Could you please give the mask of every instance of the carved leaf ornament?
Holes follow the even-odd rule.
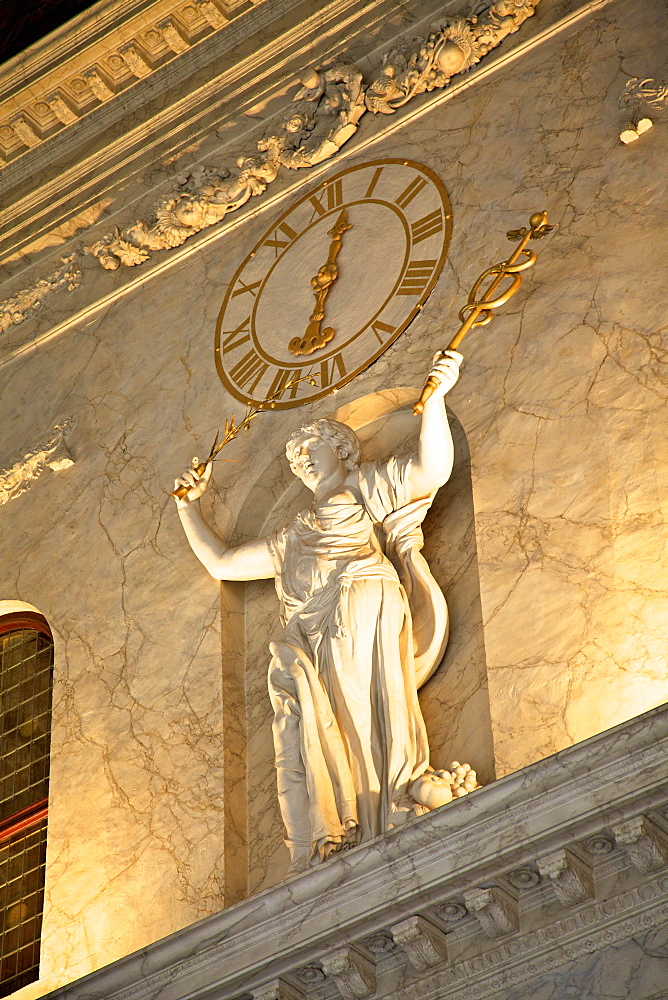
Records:
[[[256,149],[236,159],[236,170],[198,166],[178,177],[174,190],[159,200],[150,218],[138,220],[122,231],[116,228],[69,259],[67,279],[62,271],[39,280],[34,287],[22,291],[0,305],[0,332],[31,317],[47,295],[64,286],[71,290],[81,283],[79,264],[84,254],[92,254],[106,270],[137,266],[150,259],[153,251],[172,249],[241,208],[250,198],[262,195],[283,169],[301,169],[314,166],[334,157],[356,132],[365,112],[391,114],[421,94],[446,87],[454,75],[466,72],[532,16],[540,0],[496,0],[482,17],[455,18],[438,29],[387,52],[373,80],[366,84],[357,66],[340,61],[323,70],[308,69],[303,73],[289,113],[274,120],[271,129],[256,144]]]

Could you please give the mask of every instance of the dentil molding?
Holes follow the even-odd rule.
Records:
[[[75,51],[64,65],[43,65],[44,61],[39,45],[36,51],[16,57],[0,70],[0,168],[74,123],[99,106],[117,98],[138,81],[150,76],[163,64],[196,44],[203,38],[225,27],[246,3],[241,0],[179,0],[156,0],[134,12],[129,9],[125,23],[112,22],[113,33],[105,33],[102,38],[89,38],[82,51]],[[98,13],[98,4],[75,21],[68,33],[89,35]],[[33,73],[37,78],[30,87],[17,90],[12,85],[16,69],[20,68],[22,78],[30,75],[30,64],[34,65]],[[253,0],[264,4],[270,0]]]

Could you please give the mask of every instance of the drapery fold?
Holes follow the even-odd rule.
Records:
[[[270,645],[269,690],[274,712],[273,728],[280,805],[294,872],[301,870],[337,851],[375,837],[415,814],[415,805],[408,793],[409,784],[428,768],[428,744],[416,690],[438,665],[447,637],[447,607],[420,551],[423,541],[421,524],[433,498],[412,498],[408,489],[410,459],[392,459],[387,463],[367,463],[359,468],[356,483],[295,517],[292,523],[267,540],[274,563],[284,631]]]

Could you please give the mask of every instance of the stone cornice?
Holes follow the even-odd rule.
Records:
[[[241,4],[215,0],[103,0],[7,63],[0,71],[0,167],[40,145],[56,133],[63,133],[84,116],[94,115],[99,106],[116,100],[131,86],[155,73],[160,66],[196,45],[204,38],[226,27]],[[268,14],[259,17],[261,27]],[[255,0],[268,6],[267,0]]]
[[[280,980],[299,990],[301,970],[323,967],[328,978],[313,994],[326,997],[332,978],[345,997],[346,961],[351,975],[375,976],[374,968],[393,977],[392,996],[451,996],[465,981],[468,995],[479,998],[528,979],[573,957],[595,951],[661,923],[668,908],[668,824],[665,801],[668,772],[668,709],[663,707],[524,769],[303,875],[261,893],[52,994],[79,1000],[127,1000],[228,997],[265,994],[269,981]],[[570,902],[552,888],[569,865],[588,873],[586,893]],[[495,916],[495,892],[514,919]],[[374,954],[373,936],[384,935],[389,944]],[[563,852],[563,865],[555,864],[555,853]]]
[[[94,6],[88,8],[34,43],[26,49],[0,65],[0,102],[4,102],[23,91],[61,63],[114,30],[115,26],[151,6],[156,0],[99,0]]]
[[[56,66],[50,66],[39,79],[18,89],[6,80],[5,89],[13,94],[0,104],[0,154],[5,162],[0,174],[0,189],[10,190],[38,172],[63,151],[91,141],[93,136],[106,133],[110,125],[149,105],[164,95],[170,92],[170,102],[174,100],[174,87],[189,82],[203,66],[214,64],[210,74],[220,77],[216,61],[237,45],[267,31],[268,26],[304,0],[261,0],[231,24],[213,0],[155,0],[127,23],[112,23],[103,36],[86,47],[75,46],[75,52]],[[197,15],[188,31],[184,8],[192,8]],[[212,23],[216,18],[212,5],[219,14],[219,24]],[[17,134],[17,115],[23,123]],[[260,38],[260,47],[272,36]],[[172,27],[180,40],[175,42]]]

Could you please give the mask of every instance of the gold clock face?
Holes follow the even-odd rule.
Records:
[[[414,318],[434,286],[445,261],[451,235],[451,207],[443,183],[427,166],[401,159],[382,159],[347,168],[308,192],[277,219],[240,266],[228,288],[217,322],[215,352],[217,371],[228,392],[244,402],[258,403],[284,390],[274,405],[280,410],[322,398],[347,383],[391,345]]]

